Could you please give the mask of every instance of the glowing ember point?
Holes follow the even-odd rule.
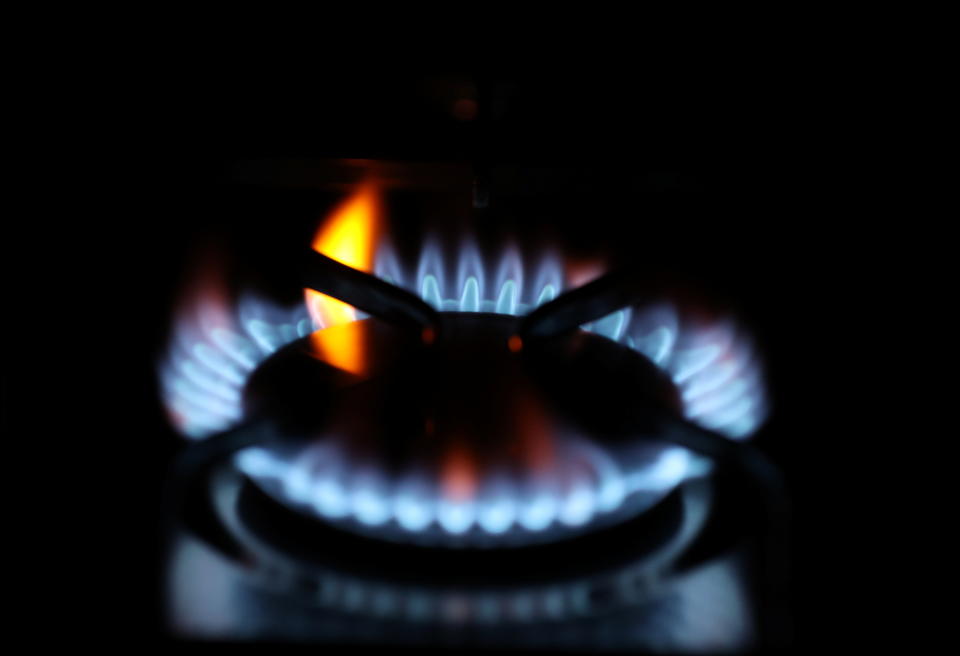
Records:
[[[515,353],[520,351],[523,346],[522,338],[517,335],[512,335],[508,340],[507,344],[510,351]]]
[[[366,183],[334,211],[318,230],[312,244],[313,249],[341,263],[362,271],[370,272],[373,268],[376,241],[382,217],[381,204],[378,191],[374,184]],[[356,320],[356,311],[351,305],[308,288],[305,292],[306,303],[312,319],[318,327],[328,327]]]
[[[435,340],[436,335],[434,329],[428,327],[423,329],[421,337],[424,344],[431,345]]]

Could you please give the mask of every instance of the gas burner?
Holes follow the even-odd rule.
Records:
[[[170,407],[188,435],[199,438],[255,415],[282,418],[292,436],[310,444],[252,448],[237,455],[236,465],[272,495],[318,517],[386,538],[456,546],[559,539],[640,512],[688,477],[706,474],[711,465],[686,449],[657,440],[656,432],[634,432],[627,446],[609,423],[619,418],[622,406],[654,404],[740,439],[763,417],[761,380],[749,346],[727,322],[681,328],[676,308],[663,302],[616,311],[563,338],[528,343],[516,353],[511,350],[521,325],[517,315],[480,312],[480,308],[527,310],[514,302],[518,295],[546,302],[558,281],[540,273],[541,291],[523,294],[521,266],[502,264],[499,270],[516,272],[501,283],[496,301],[473,293],[481,289],[477,276],[464,276],[460,306],[476,308],[475,312],[444,310],[434,343],[372,317],[310,331],[320,317],[293,310],[285,312],[246,298],[234,319],[216,321],[201,313],[199,325],[183,324],[180,346],[165,379]],[[440,282],[422,266],[420,286],[428,300]],[[378,428],[364,408],[380,408]],[[332,405],[340,416],[328,419],[322,405]],[[441,300],[432,307],[452,307],[455,300]]]
[[[765,482],[770,471],[744,443],[765,420],[768,408],[760,364],[748,335],[728,317],[718,317],[659,292],[631,271],[574,271],[548,250],[526,260],[513,245],[491,264],[469,240],[451,257],[429,239],[414,267],[404,267],[391,244],[374,229],[379,202],[373,189],[365,186],[323,225],[304,261],[305,304],[287,309],[247,294],[233,307],[215,285],[203,284],[180,317],[160,376],[172,424],[197,444],[187,450],[177,471],[184,525],[234,563],[245,585],[282,594],[304,611],[367,615],[387,623],[410,621],[453,626],[564,622],[629,611],[668,594],[665,582],[706,525],[717,466],[732,465]],[[580,567],[572,566],[582,548],[605,555]]]

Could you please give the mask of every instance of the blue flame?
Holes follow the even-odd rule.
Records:
[[[456,267],[457,271],[455,293],[459,294],[459,311],[474,312],[480,312],[480,301],[484,296],[485,281],[483,261],[478,248],[474,242],[468,240],[461,247]]]
[[[648,455],[629,467],[616,464],[604,450],[587,441],[569,436],[559,440],[563,451],[557,470],[521,478],[498,471],[482,480],[476,496],[468,500],[445,499],[438,478],[426,471],[410,471],[392,476],[350,459],[347,448],[334,437],[298,450],[248,448],[234,457],[237,467],[283,501],[335,522],[341,522],[358,531],[378,530],[385,526],[402,534],[422,534],[430,527],[467,544],[485,544],[490,538],[508,533],[549,533],[560,535],[622,510],[627,503],[639,508],[648,506],[685,479],[707,473],[709,465],[680,447],[648,447]]]
[[[515,244],[507,244],[496,270],[494,281],[494,289],[498,289],[495,306],[493,311],[499,314],[516,315],[521,293],[524,288],[524,273],[523,264],[519,250]]]
[[[168,353],[160,368],[160,380],[163,397],[173,423],[183,435],[193,439],[200,439],[232,427],[243,419],[242,390],[253,370],[278,348],[313,331],[314,327],[304,307],[286,310],[253,296],[246,296],[239,301],[235,312],[229,312],[212,297],[202,299],[179,317]]]
[[[651,306],[618,311],[583,328],[623,343],[644,355],[667,373],[680,390],[687,419],[734,439],[744,439],[756,431],[766,418],[768,411],[759,363],[749,338],[741,333],[729,319],[707,324],[696,321],[681,321],[675,308],[665,302]]]
[[[438,310],[462,312],[488,312],[519,316],[554,298],[566,288],[561,260],[555,252],[547,251],[528,276],[519,250],[514,244],[508,245],[494,267],[486,266],[478,247],[470,240],[462,244],[452,265],[444,257],[443,248],[436,239],[428,239],[423,246],[414,276],[407,275],[389,243],[380,244],[377,252],[374,269],[375,274],[399,286],[414,292]],[[526,277],[533,278],[533,286],[525,286]],[[494,271],[492,277],[487,271]]]

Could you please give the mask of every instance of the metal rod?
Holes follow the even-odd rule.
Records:
[[[520,326],[520,337],[550,337],[574,330],[580,325],[603,317],[625,306],[637,303],[645,298],[650,292],[649,285],[633,271],[624,270],[609,273],[583,286],[563,294],[533,311],[522,320]]]
[[[354,306],[362,311],[392,323],[418,329],[437,328],[439,316],[437,311],[417,296],[367,273],[354,269],[310,249],[304,260],[303,279],[305,286]]]
[[[282,440],[283,436],[273,423],[264,419],[253,419],[227,431],[207,438],[189,446],[173,463],[164,490],[165,505],[169,508],[164,539],[173,540],[179,529],[178,522],[209,546],[214,548],[230,558],[240,560],[243,556],[243,550],[231,536],[217,516],[213,506],[209,484],[209,478],[216,467],[229,463],[234,454],[246,448],[273,444]]]

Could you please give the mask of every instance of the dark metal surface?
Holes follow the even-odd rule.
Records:
[[[290,526],[299,519],[280,508],[268,509],[269,501],[234,473],[223,471],[208,489],[229,532],[244,546],[245,557],[237,563],[226,561],[183,535],[174,552],[168,620],[177,634],[208,639],[220,637],[342,642],[352,645],[510,648],[620,650],[627,648],[662,651],[745,648],[753,644],[755,628],[748,612],[749,591],[742,581],[735,554],[727,554],[696,569],[676,570],[677,557],[700,538],[711,509],[711,485],[705,480],[691,481],[664,502],[657,511],[607,535],[595,535],[593,546],[580,542],[478,559],[476,554],[444,554],[422,549],[405,551],[333,532],[315,523]],[[587,547],[596,558],[581,558]]]

